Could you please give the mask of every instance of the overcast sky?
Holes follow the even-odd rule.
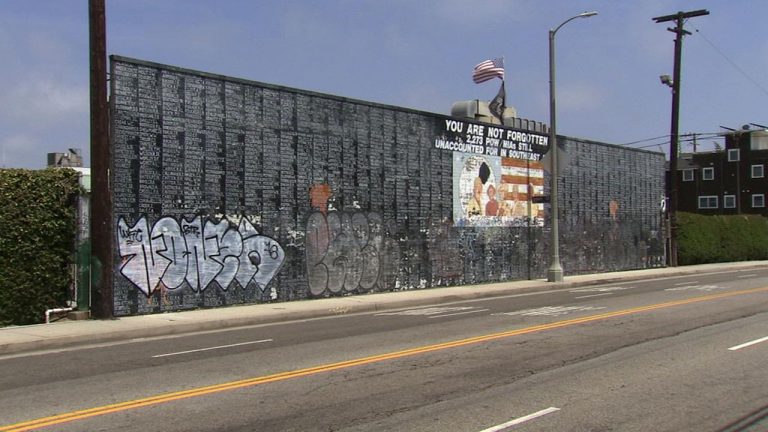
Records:
[[[617,144],[660,138],[631,145],[667,152],[672,92],[660,83],[659,74],[673,74],[673,33],[666,30],[673,23],[655,24],[652,17],[707,8],[712,14],[690,19],[684,27],[692,33],[684,40],[680,133],[697,133],[700,149],[711,149],[721,126],[737,128],[749,123],[768,125],[768,31],[765,26],[768,0],[713,1],[624,0],[107,0],[107,53],[231,76],[448,115],[453,101],[492,98],[498,90],[499,80],[474,85],[470,75],[474,65],[488,58],[505,57],[508,105],[515,106],[520,117],[549,123],[548,30],[582,11],[597,10],[600,15],[572,21],[557,32],[557,97],[559,134]],[[89,164],[88,0],[0,0],[0,135],[1,167],[44,168],[47,153],[82,147]]]

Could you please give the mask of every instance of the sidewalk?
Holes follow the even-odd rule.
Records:
[[[566,276],[564,282],[550,283],[545,280],[530,280],[383,293],[323,299],[251,305],[127,317],[109,320],[64,321],[46,324],[0,328],[0,355],[34,350],[63,348],[74,345],[90,344],[236,327],[365,312],[369,312],[507,295],[635,280],[764,267],[768,266],[768,261],[711,264],[573,276]]]

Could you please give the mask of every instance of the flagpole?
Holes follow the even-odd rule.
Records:
[[[505,72],[503,79],[502,77],[502,83],[503,97],[501,107],[501,115],[500,122],[501,120],[501,125],[504,126],[504,114],[506,106],[506,89],[505,84],[506,74]],[[505,71],[506,72],[505,59],[504,55],[503,57],[502,55],[502,66],[504,67]]]
[[[501,65],[504,69],[504,78],[501,79],[501,88],[502,92],[501,107],[501,115],[498,119],[501,121],[501,125],[504,126],[504,112],[507,108],[507,85],[506,87],[507,73],[506,75],[507,68],[506,59],[501,55]]]
[[[506,109],[506,94],[505,79],[503,79],[502,82],[503,95],[503,99],[501,107],[502,118],[501,119],[501,124],[504,125],[504,113]]]

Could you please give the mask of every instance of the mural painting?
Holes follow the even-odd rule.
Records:
[[[533,204],[530,197],[543,194],[543,168],[540,162],[455,152],[453,162],[454,199],[453,206],[454,223],[458,226],[527,226],[529,223],[534,226],[543,226],[544,216],[543,204]]]
[[[513,130],[487,125],[481,125],[455,120],[436,122],[441,134],[435,139],[435,148],[453,152],[453,212],[454,224],[461,227],[524,226],[544,226],[544,204],[531,202],[533,197],[544,194],[544,173],[542,160],[549,147],[547,135],[534,132]]]
[[[134,224],[130,226],[122,216],[117,223],[118,250],[121,260],[120,273],[149,298],[155,290],[179,290],[186,282],[194,292],[204,291],[215,282],[226,291],[235,280],[244,288],[252,282],[263,292],[282,266],[285,256],[282,247],[272,238],[261,235],[247,218],[241,218],[238,226],[223,217],[219,222],[198,216],[192,219],[164,217],[156,222],[150,230],[146,217],[142,217]],[[276,299],[276,292],[273,286],[270,295],[271,299]]]

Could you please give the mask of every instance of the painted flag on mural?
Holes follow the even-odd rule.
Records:
[[[494,78],[499,78],[504,80],[504,69],[503,58],[498,58],[496,59],[483,61],[474,67],[472,78],[475,83],[478,84]]]
[[[543,224],[544,210],[543,204],[532,203],[532,197],[544,195],[544,170],[541,161],[532,161],[510,158],[501,158],[501,177],[499,187],[499,198],[502,203],[501,215],[516,217],[523,217],[527,216],[531,218],[532,224],[540,226]]]
[[[498,93],[489,103],[489,110],[498,118],[503,122],[503,114],[505,107],[505,84],[503,80]]]

